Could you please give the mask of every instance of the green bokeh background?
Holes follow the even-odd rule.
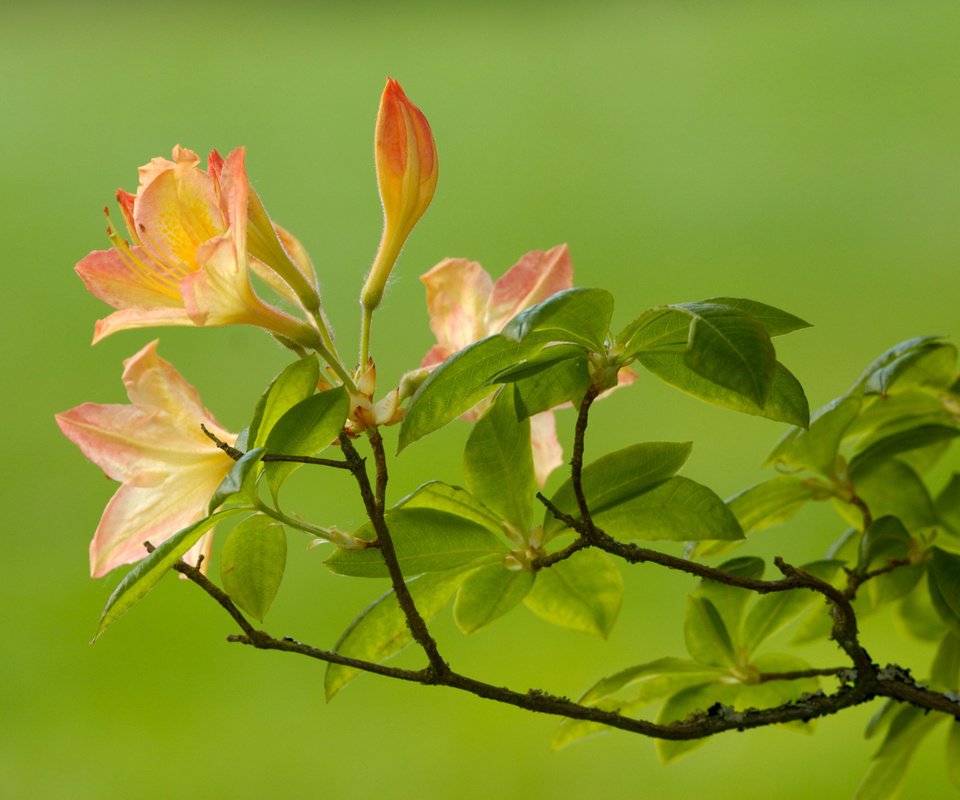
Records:
[[[651,305],[723,294],[747,296],[788,308],[817,326],[779,341],[780,356],[804,382],[814,407],[842,391],[873,354],[917,333],[960,333],[960,135],[960,6],[951,1],[529,3],[257,4],[4,4],[0,13],[0,239],[4,247],[4,509],[0,707],[0,795],[13,798],[209,797],[570,798],[848,797],[876,745],[860,735],[872,708],[821,721],[813,737],[775,730],[723,736],[676,765],[661,768],[648,741],[615,732],[555,754],[547,746],[556,722],[446,691],[363,677],[326,705],[320,664],[223,643],[232,624],[196,587],[170,578],[93,647],[86,644],[116,578],[88,579],[86,545],[113,486],[56,431],[52,414],[85,401],[121,402],[120,362],[157,334],[125,331],[90,349],[92,322],[107,310],[84,292],[70,267],[90,249],[105,247],[101,209],[117,187],[135,188],[137,166],[179,142],[202,153],[246,144],[250,174],[273,217],[298,234],[313,255],[343,348],[354,348],[359,284],[377,244],[381,223],[372,165],[372,127],[385,74],[397,77],[430,118],[440,149],[441,180],[433,206],[411,238],[375,327],[374,351],[385,388],[431,344],[419,275],[444,256],[471,256],[499,275],[524,251],[569,242],[579,283],[614,290],[621,324]],[[626,605],[609,642],[553,629],[523,610],[469,638],[458,633],[445,611],[435,625],[445,653],[459,668],[520,689],[535,685],[574,697],[598,676],[653,657],[683,654],[681,623],[688,579],[639,567],[628,576]],[[763,476],[758,465],[783,426],[706,407],[647,378],[603,402],[591,425],[590,454],[638,439],[694,439],[696,450],[685,472],[727,496]],[[175,362],[226,426],[242,428],[260,391],[286,359],[258,330],[161,330],[161,354]],[[267,623],[270,630],[327,647],[382,585],[331,577],[292,533],[288,576]],[[404,452],[394,468],[394,499],[432,476],[456,482],[466,426],[460,422]],[[290,505],[321,522],[348,526],[359,519],[345,480],[302,470],[291,483]],[[801,561],[818,555],[841,527],[826,508],[759,537],[753,551]],[[864,626],[870,653],[925,671],[930,650],[893,634],[886,616]],[[906,797],[948,795],[939,730],[909,778]],[[801,651],[813,662],[832,665],[838,656],[828,644]]]

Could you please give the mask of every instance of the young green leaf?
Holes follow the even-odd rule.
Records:
[[[229,515],[245,509],[237,508],[229,508],[220,511],[183,529],[169,539],[158,546],[143,560],[137,563],[124,577],[112,593],[102,613],[93,641],[97,640],[108,627],[134,605],[141,600],[202,536],[214,527],[217,522]]]
[[[532,526],[533,501],[537,488],[530,441],[530,423],[526,420],[518,423],[513,392],[505,391],[500,393],[490,408],[474,425],[464,450],[463,473],[467,488],[474,497],[520,531],[525,532]]]
[[[745,589],[713,581],[702,579],[692,596],[709,600],[719,614],[733,647],[733,653],[738,653],[742,642],[741,629],[743,612],[747,604],[753,597],[753,593]],[[718,568],[742,578],[757,579],[762,577],[764,570],[764,561],[756,557],[740,557],[722,563]]]
[[[931,551],[931,558],[928,579],[930,595],[934,606],[941,617],[954,634],[960,635],[960,556],[935,547]]]
[[[932,341],[905,352],[871,374],[863,387],[867,393],[886,395],[894,391],[900,392],[919,386],[947,389],[956,378],[957,348],[951,344],[938,341]]]
[[[936,336],[923,336],[906,340],[890,348],[872,361],[859,377],[850,391],[855,392],[862,392],[873,378],[876,384],[888,384],[889,380],[881,378],[874,378],[875,375],[889,368],[902,358],[918,352],[923,353],[934,347],[938,346],[942,341],[942,337]]]
[[[241,501],[256,497],[256,482],[261,466],[260,458],[265,451],[262,446],[248,451],[236,462],[215,492],[208,506],[208,513],[212,513],[220,506],[229,500]]]
[[[693,443],[648,442],[634,445],[601,457],[584,468],[582,475],[582,485],[591,513],[595,515],[648,491],[675,475],[689,457]],[[572,482],[569,478],[550,499],[559,510],[571,515],[580,516]],[[563,529],[564,524],[547,511],[544,520],[544,529],[548,538]]]
[[[731,307],[746,314],[761,324],[767,332],[770,337],[780,336],[801,329],[811,327],[811,324],[785,311],[763,303],[745,298],[717,297],[705,299],[702,303]]]
[[[395,508],[429,508],[448,513],[470,520],[497,534],[503,533],[502,521],[500,517],[494,513],[465,489],[438,481],[431,481],[422,485],[397,503]]]
[[[536,414],[569,402],[578,407],[591,383],[586,359],[582,358],[560,362],[537,374],[514,383],[514,390],[517,418],[522,420]]]
[[[690,303],[677,306],[694,317],[684,357],[686,365],[695,373],[715,384],[747,398],[762,407],[773,385],[776,369],[775,352],[769,336],[761,324],[744,313],[726,306],[703,303]]]
[[[494,375],[534,354],[543,346],[543,341],[538,339],[527,342],[517,342],[500,335],[493,335],[474,343],[450,357],[435,369],[420,386],[408,405],[400,431],[399,451],[428,434],[440,428],[467,411],[498,388],[489,382]]]
[[[615,339],[626,361],[632,358],[642,351],[651,351],[667,348],[672,350],[685,348],[689,337],[692,320],[689,315],[671,306],[664,306],[649,309],[622,329]]]
[[[494,375],[490,378],[489,383],[514,383],[535,376],[568,360],[579,360],[587,358],[588,351],[580,345],[568,344],[556,344],[548,346],[532,357],[520,363],[505,368]]]
[[[957,691],[960,687],[960,637],[948,632],[942,638],[931,667],[931,681],[942,691]]]
[[[939,518],[954,534],[960,536],[960,473],[953,473],[948,483],[938,495],[935,502],[936,511]]]
[[[726,501],[730,509],[738,520],[745,534],[749,534],[786,521],[809,501],[825,493],[824,487],[809,479],[791,475],[781,475],[750,487]]]
[[[937,524],[938,518],[929,494],[923,481],[913,469],[896,459],[865,462],[851,473],[857,494],[864,500],[875,518],[887,515],[897,516],[910,531],[931,527]],[[858,513],[854,508],[851,524],[859,524]]]
[[[909,533],[899,519],[893,516],[887,515],[874,520],[864,533],[860,542],[858,568],[863,571],[884,566],[891,560],[906,558],[909,554],[912,540]]]
[[[597,635],[606,638],[615,623],[623,598],[623,583],[621,574],[615,563],[604,553],[596,550],[581,550],[570,557],[538,572],[534,586],[524,599],[526,606],[537,615],[550,623],[573,630]]]
[[[687,541],[743,539],[743,533],[738,522],[725,503],[710,488],[678,475],[643,493],[593,515],[594,523],[617,538],[630,539]]]
[[[857,415],[861,402],[858,397],[843,397],[835,400],[818,412],[811,421],[808,429],[797,427],[787,433],[768,457],[765,464],[782,464],[788,468],[813,470],[829,478],[835,477],[838,451],[845,432]]]
[[[601,289],[574,288],[558,292],[546,300],[523,311],[511,320],[501,333],[507,338],[520,342],[535,332],[552,341],[579,344],[594,352],[603,352],[615,301],[610,293]]]
[[[469,519],[430,508],[403,507],[386,512],[386,520],[401,568],[405,575],[415,575],[427,572],[437,572],[498,561],[510,551],[486,528]],[[378,547],[370,547],[358,550],[337,549],[324,563],[332,572],[355,577],[388,577],[389,573]],[[373,525],[369,522],[353,533],[358,538],[371,541],[376,537]]]
[[[737,655],[729,632],[715,605],[708,599],[701,596],[691,595],[688,600],[684,626],[684,635],[687,649],[693,659],[703,664],[718,667],[726,667],[737,666]]]
[[[469,575],[459,589],[454,605],[454,619],[460,630],[467,634],[472,633],[510,611],[522,601],[534,584],[534,576],[532,572],[507,570],[502,564],[490,564],[476,570]]]
[[[933,606],[929,591],[919,591],[909,592],[900,604],[898,610],[900,619],[909,633],[916,638],[927,641],[936,642],[940,641],[944,633],[944,626],[939,614]]]
[[[665,382],[703,401],[732,410],[804,427],[809,424],[809,409],[806,397],[798,380],[781,364],[777,362],[772,384],[764,402],[759,404],[750,398],[719,385],[697,374],[685,363],[682,351],[658,351],[638,353],[637,361],[648,370]]]
[[[368,661],[381,662],[403,649],[412,640],[405,617],[392,590],[379,598],[359,615],[341,636],[334,649],[338,654]],[[466,572],[456,570],[425,575],[408,580],[407,585],[414,602],[423,618],[428,621],[440,611],[467,576]],[[336,664],[328,664],[324,683],[327,701],[331,700],[344,686],[360,674],[358,669]]]
[[[276,376],[258,402],[255,412],[248,431],[248,442],[254,446],[263,445],[277,421],[291,408],[314,393],[319,379],[319,366],[316,356],[311,355],[292,363]]]
[[[903,430],[873,441],[866,447],[856,454],[850,463],[850,471],[855,472],[863,468],[869,463],[889,458],[906,452],[929,447],[936,444],[948,441],[960,435],[960,430],[953,426],[934,424],[924,424],[907,430]]]
[[[816,600],[817,594],[803,590],[796,590],[766,594],[758,597],[748,612],[743,622],[742,645],[745,654],[753,653],[762,642],[795,619]],[[840,561],[826,560],[803,565],[802,569],[823,580],[831,581],[842,565]],[[823,617],[828,620],[828,615],[824,611]]]
[[[235,526],[226,539],[221,552],[220,569],[224,590],[240,608],[262,621],[274,600],[285,570],[287,546],[283,527],[265,516],[259,514],[250,517]]]
[[[280,417],[267,437],[265,446],[269,454],[311,456],[316,456],[333,442],[340,434],[349,412],[349,395],[342,386],[309,397],[293,406]],[[266,479],[275,498],[283,482],[301,465],[288,462],[270,462],[265,465]]]

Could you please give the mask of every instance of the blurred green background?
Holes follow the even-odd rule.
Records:
[[[84,401],[121,402],[120,361],[155,337],[225,425],[238,430],[285,356],[255,329],[125,331],[90,349],[93,322],[108,309],[85,293],[71,266],[91,249],[106,247],[101,210],[118,187],[136,188],[136,167],[180,142],[202,153],[246,144],[249,174],[274,218],[298,234],[312,253],[343,349],[355,347],[359,285],[377,244],[381,224],[371,156],[373,123],[385,75],[397,77],[431,120],[439,146],[442,174],[436,200],[407,246],[374,331],[382,388],[417,363],[431,342],[418,275],[444,256],[471,256],[499,275],[524,251],[569,242],[579,283],[614,290],[621,324],[648,306],[721,294],[747,296],[788,308],[817,326],[779,341],[780,356],[804,382],[814,408],[842,391],[871,357],[896,341],[922,333],[959,333],[960,220],[960,7],[953,0],[782,2],[487,3],[474,8],[440,3],[22,4],[7,1],[0,11],[0,236],[5,248],[4,329],[4,629],[0,667],[0,794],[13,798],[337,796],[407,798],[647,797],[848,797],[876,745],[860,735],[871,707],[819,722],[812,738],[778,730],[723,736],[670,768],[658,765],[650,742],[618,732],[551,754],[553,721],[454,693],[363,676],[327,706],[319,663],[223,643],[231,621],[192,585],[169,578],[93,647],[87,644],[117,575],[94,583],[87,575],[87,542],[114,487],[58,433],[52,415]],[[690,580],[640,567],[628,576],[626,605],[609,642],[553,629],[523,610],[469,638],[456,631],[446,611],[435,624],[445,653],[459,668],[520,689],[535,685],[575,697],[598,676],[663,655],[683,655],[681,620]],[[590,455],[638,439],[694,439],[694,454],[685,472],[727,496],[763,476],[758,465],[783,426],[712,409],[647,379],[603,402],[591,424]],[[288,576],[266,624],[270,630],[326,647],[383,585],[336,578],[292,534]],[[393,469],[394,500],[431,476],[456,482],[466,425],[458,423],[405,451]],[[819,555],[842,526],[819,507],[758,538],[750,551],[799,561]],[[303,470],[291,481],[290,505],[320,522],[348,526],[359,518],[344,481]],[[926,671],[929,650],[892,634],[889,617],[864,626],[870,653]],[[930,797],[947,792],[940,731],[919,757],[905,796]],[[839,660],[826,644],[800,653],[820,665]]]

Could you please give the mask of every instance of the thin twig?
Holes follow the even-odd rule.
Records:
[[[217,447],[235,461],[239,461],[246,453],[232,446],[220,439],[213,433],[201,422],[200,427],[205,435],[214,442]]]
[[[294,455],[272,454],[264,454],[260,460],[264,462],[284,462],[305,464],[323,466],[346,470],[351,470],[350,466],[346,461],[333,459]]]

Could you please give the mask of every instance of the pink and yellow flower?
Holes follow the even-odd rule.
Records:
[[[409,100],[397,80],[388,79],[380,102],[375,135],[375,157],[378,185],[384,212],[384,228],[378,252],[361,294],[361,305],[372,310],[379,305],[390,272],[408,236],[433,199],[438,176],[438,166],[436,146],[428,121],[421,111]]]
[[[201,423],[222,441],[232,445],[237,436],[223,429],[202,404],[197,392],[170,363],[157,356],[155,340],[124,362],[123,380],[132,405],[87,403],[55,416],[63,433],[80,448],[86,457],[103,469],[107,476],[122,483],[105,509],[90,546],[91,576],[99,578],[117,566],[138,561],[146,557],[145,541],[157,546],[180,530],[204,517],[211,497],[235,462],[201,431]],[[185,556],[190,563],[196,563],[199,555],[209,556],[211,537],[209,532]]]
[[[567,245],[559,245],[547,251],[533,251],[526,254],[495,282],[479,263],[459,258],[443,260],[420,278],[427,287],[427,302],[431,328],[438,341],[423,358],[422,367],[433,367],[473,342],[501,331],[511,319],[523,310],[573,286],[573,270]],[[563,463],[562,450],[557,439],[555,421],[552,410],[531,416],[531,439],[536,477],[541,488],[552,470]],[[474,409],[469,415],[475,419],[483,409]]]
[[[177,145],[170,160],[156,157],[139,170],[139,186],[135,195],[119,190],[117,198],[131,238],[125,241],[109,223],[107,231],[113,248],[92,252],[75,266],[89,291],[118,310],[96,323],[94,343],[118,330],[163,325],[221,325],[241,323],[255,325],[309,347],[318,337],[314,327],[264,302],[254,291],[249,277],[251,268],[286,300],[315,312],[319,307],[316,278],[302,246],[289,233],[272,225],[257,195],[251,190],[245,169],[243,148],[234,149],[225,160],[213,151],[206,172],[200,168],[197,154]]]

